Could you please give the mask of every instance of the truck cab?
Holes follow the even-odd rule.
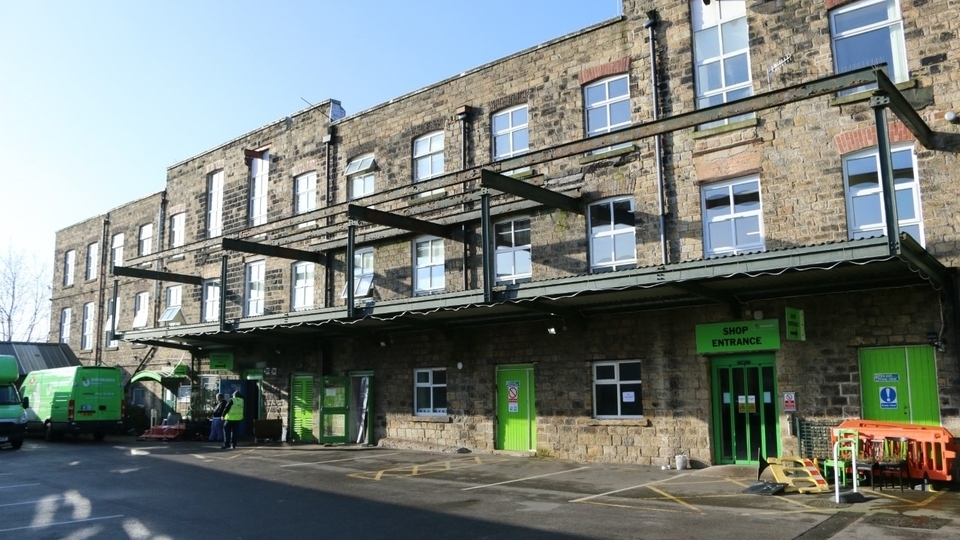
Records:
[[[22,446],[26,432],[27,420],[25,410],[28,406],[30,400],[21,397],[16,385],[19,375],[18,364],[15,357],[7,355],[0,355],[0,446],[9,445],[16,450]]]

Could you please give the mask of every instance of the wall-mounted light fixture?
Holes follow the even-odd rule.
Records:
[[[927,332],[927,339],[930,343],[933,346],[940,352],[945,352],[946,348],[946,340],[940,338],[939,334],[936,332]]]
[[[555,335],[559,332],[568,330],[564,322],[560,322],[558,323],[554,323],[550,324],[547,328],[547,333],[551,335]]]
[[[958,116],[956,112],[951,110],[944,113],[944,119],[948,122],[952,124],[960,123],[960,120],[958,120]]]

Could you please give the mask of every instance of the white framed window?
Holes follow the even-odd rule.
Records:
[[[590,263],[592,272],[618,270],[636,265],[636,245],[634,211],[634,202],[632,198],[616,198],[592,204],[589,208]]]
[[[213,322],[219,320],[219,309],[221,289],[219,279],[208,279],[203,281],[202,296],[202,322]]]
[[[185,244],[185,232],[186,221],[185,223],[186,214],[181,212],[182,213],[173,214],[170,218],[170,230],[169,247],[174,248],[182,246]]]
[[[694,39],[695,76],[697,96],[697,108],[701,109],[753,96],[753,87],[750,62],[749,39],[745,0],[725,0],[706,5],[700,0],[691,0],[691,10]],[[753,117],[751,113],[701,125],[702,130]]]
[[[264,314],[265,272],[265,262],[261,260],[246,264],[245,275],[245,316],[258,316]]]
[[[207,204],[206,227],[208,239],[222,235],[222,214],[224,179],[224,170],[218,170],[208,175],[207,180],[207,195],[206,200]]]
[[[629,79],[627,75],[619,75],[588,84],[583,87],[586,136],[600,135],[631,126]],[[592,153],[600,153],[614,149],[628,147],[631,143],[627,143],[597,150]]]
[[[316,172],[309,172],[298,176],[294,178],[295,194],[295,214],[303,214],[316,209],[316,188],[317,176]]]
[[[886,221],[882,188],[879,175],[879,151],[874,148],[843,156],[843,170],[846,195],[846,205],[849,237],[855,239],[886,235]],[[920,191],[913,145],[892,145],[891,152],[898,218],[900,230],[909,234],[921,245],[925,245],[923,221],[921,209]]]
[[[83,305],[82,317],[81,350],[92,350],[94,345],[94,324],[95,316],[94,303],[87,303]]]
[[[97,278],[99,265],[99,256],[98,243],[92,243],[87,245],[86,254],[85,279],[88,280],[92,280]]]
[[[64,253],[63,276],[63,286],[71,286],[74,284],[74,280],[76,259],[76,250],[69,250]]]
[[[138,252],[140,256],[150,255],[152,251],[153,228],[152,223],[148,223],[139,227],[138,244]]]
[[[495,224],[495,249],[496,283],[516,283],[529,280],[532,276],[531,259],[531,237],[530,220],[527,216]]]
[[[293,310],[299,310],[312,309],[314,305],[315,264],[311,262],[296,262],[292,268],[293,285],[292,298],[292,306]]]
[[[702,218],[704,230],[704,250],[707,257],[742,253],[750,251],[762,251],[765,247],[764,240],[759,176],[749,177],[702,186]]]
[[[348,190],[350,199],[355,199],[369,195],[374,193],[375,188],[374,177],[374,171],[375,165],[374,154],[370,153],[358,157],[350,161],[345,171],[345,175],[348,180]]]
[[[445,286],[444,274],[445,266],[444,243],[442,238],[430,237],[424,237],[415,241],[414,248],[414,294],[426,294],[443,291]]]
[[[182,306],[182,285],[175,285],[167,288],[165,296],[165,308],[175,307]]]
[[[110,298],[108,301],[108,307],[106,329],[105,329],[109,336],[107,343],[107,347],[112,348],[118,348],[118,340],[114,337],[117,329],[114,325],[114,321],[119,319],[121,303],[115,298]],[[114,317],[114,308],[116,305],[116,320]]]
[[[354,297],[363,297],[367,296],[371,293],[374,276],[374,248],[364,248],[354,251]],[[341,294],[341,298],[347,298],[346,282]]]
[[[414,181],[419,182],[444,174],[444,133],[441,131],[437,131],[415,139],[413,146],[414,176]]]
[[[491,121],[493,148],[493,160],[500,160],[523,154],[529,150],[528,114],[528,108],[526,104],[502,110],[493,114]]]
[[[263,151],[259,157],[252,157],[250,167],[250,190],[249,213],[249,222],[251,226],[263,225],[267,222],[268,200],[268,186],[270,157],[269,152]]]
[[[59,332],[59,342],[62,343],[69,344],[70,340],[71,327],[72,323],[72,309],[68,307],[61,310]]]
[[[416,416],[437,416],[446,415],[447,411],[446,378],[446,370],[442,368],[431,368],[427,369],[414,369],[415,386],[414,391],[414,410]]]
[[[131,405],[145,407],[145,389],[142,387],[136,387],[131,390]]]
[[[135,295],[134,302],[134,319],[132,325],[133,328],[137,329],[146,327],[148,323],[149,313],[149,292],[140,292]]]
[[[118,267],[123,265],[123,251],[125,238],[124,233],[120,233],[113,235],[111,242],[111,263],[113,267]]]
[[[643,417],[641,364],[639,360],[596,362],[593,366],[593,392],[594,414],[595,418],[638,418]]]
[[[863,0],[839,7],[830,12],[830,26],[836,72],[841,73],[886,63],[887,75],[894,83],[906,81],[908,76],[905,41],[902,17],[898,0]],[[875,83],[845,91],[840,94],[853,93],[876,87]]]

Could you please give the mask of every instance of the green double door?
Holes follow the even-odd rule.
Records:
[[[716,464],[758,464],[758,458],[779,457],[779,422],[776,405],[777,390],[776,386],[775,357],[771,354],[746,354],[711,358],[713,412],[714,418],[713,429]]]
[[[864,419],[870,420],[940,426],[940,419],[935,350],[931,345],[861,349],[859,353],[860,369],[862,413]]]
[[[536,449],[536,423],[534,373],[533,365],[511,365],[509,366],[499,366],[496,373],[497,387],[496,391],[497,401],[497,431],[496,448],[501,450],[522,451],[532,451]]]

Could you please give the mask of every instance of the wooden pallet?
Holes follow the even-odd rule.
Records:
[[[149,429],[139,436],[138,440],[154,439],[155,440],[178,440],[183,437],[186,431],[186,426],[183,424],[179,424],[174,426],[168,425],[155,426]]]

